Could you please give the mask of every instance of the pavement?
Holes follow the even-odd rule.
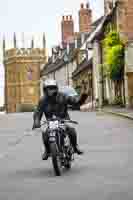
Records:
[[[132,121],[127,119],[116,116],[98,112],[80,112],[74,111],[70,113],[73,120],[79,121],[79,126],[74,125],[78,132],[78,140],[81,147],[85,152],[83,156],[75,155],[75,160],[72,165],[72,169],[69,171],[64,171],[61,177],[55,177],[50,159],[47,161],[41,161],[41,152],[42,144],[40,132],[37,132],[31,136],[24,137],[22,141],[18,140],[27,132],[31,130],[32,124],[32,115],[31,113],[0,115],[0,193],[0,200],[66,200],[121,200],[133,200],[133,125]],[[20,141],[17,144],[16,141]]]
[[[133,120],[133,109],[129,108],[125,108],[115,107],[105,107],[100,110],[106,113],[111,114],[112,114],[126,118],[131,119],[129,120]]]

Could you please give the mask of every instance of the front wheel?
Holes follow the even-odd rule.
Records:
[[[67,161],[66,165],[65,163],[65,168],[69,170],[70,168],[71,170],[71,161]]]
[[[54,171],[57,176],[61,176],[62,167],[59,155],[58,154],[57,144],[55,143],[51,143],[50,146],[52,160],[52,164],[53,164]]]

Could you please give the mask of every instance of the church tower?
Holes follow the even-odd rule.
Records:
[[[16,34],[14,34],[13,42],[14,44],[12,49],[6,50],[5,42],[5,38],[3,41],[3,53],[4,57],[5,77],[5,102],[6,112],[10,113],[19,111],[25,106],[34,106],[37,104],[40,97],[40,67],[41,65],[46,63],[46,48],[43,42],[43,48],[35,48],[34,45],[34,41],[32,38],[31,44],[31,48],[18,48],[17,45]],[[43,40],[41,41],[44,41],[44,37]]]

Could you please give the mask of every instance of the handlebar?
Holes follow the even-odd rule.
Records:
[[[59,120],[61,123],[70,123],[78,125],[78,122],[73,120]],[[48,121],[43,121],[43,124],[42,122],[41,126],[47,124],[50,120],[46,120]],[[53,120],[54,121],[55,121],[55,119]],[[57,120],[59,119],[56,119]],[[51,120],[51,121],[52,121],[52,120]]]
[[[66,122],[67,123],[78,124],[78,122],[73,120],[60,120],[65,123]]]

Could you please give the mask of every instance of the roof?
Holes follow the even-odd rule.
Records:
[[[64,65],[67,63],[72,62],[75,58],[77,54],[78,50],[79,49],[75,49],[71,48],[69,53],[68,56],[67,54],[67,50],[65,49],[61,57],[58,56],[54,63],[52,62],[52,58],[51,56],[48,62],[44,67],[41,72],[41,76],[46,75],[59,69]],[[66,61],[65,62],[64,57],[67,55],[67,57],[68,57],[68,61]]]
[[[93,31],[88,40],[88,42],[93,42],[95,38],[96,40],[102,33],[103,35],[103,29],[106,23],[107,23],[111,20],[114,13],[114,9],[115,11],[116,7],[114,7],[111,12],[107,15],[103,16],[100,21],[100,22],[94,31]]]
[[[100,28],[97,27],[101,26],[101,25],[103,22],[105,16],[103,16],[97,19],[97,20],[92,23],[92,29],[88,35],[87,36],[85,41],[83,45],[81,45],[80,49],[86,49],[86,42],[87,44],[89,40],[90,41],[93,35],[95,36],[95,33],[98,31],[96,30]]]
[[[87,43],[91,42],[101,34],[103,30],[104,24],[109,20],[112,15],[113,10],[109,15],[106,15],[101,17],[94,22],[92,24],[93,27],[90,33],[86,33],[84,34],[85,38],[84,37],[85,41],[83,45],[81,44],[81,40],[82,34],[79,34],[77,38],[77,49],[75,49],[75,43],[71,43],[70,46],[70,50],[68,56],[67,53],[67,48],[63,49],[62,48],[62,53],[63,52],[61,57],[57,56],[57,57],[54,63],[52,61],[52,57],[50,57],[48,63],[45,64],[44,67],[41,72],[41,76],[46,75],[57,70],[63,66],[63,65],[67,63],[67,62],[64,61],[64,57],[66,54],[68,58],[68,62],[72,62],[76,56],[78,51],[78,49],[86,48],[86,43]],[[79,66],[79,71],[85,69],[85,65],[88,63],[84,64],[83,68]],[[57,48],[54,49],[57,50],[59,49],[58,45]],[[75,73],[79,73],[77,70]],[[90,58],[89,62],[91,60]]]
[[[88,69],[92,67],[92,58],[88,59],[90,60],[85,59],[77,68],[72,74],[72,76],[73,78],[77,76],[77,75],[83,71],[88,68]]]
[[[95,22],[93,23],[96,24],[97,24],[97,26],[93,28],[88,37],[86,41],[87,42],[83,44],[81,48],[82,49],[86,48],[86,43],[92,43],[94,40],[99,38],[103,33],[103,29],[106,23],[111,20],[115,9],[117,8],[115,7],[114,7],[111,12],[107,15],[104,16],[100,18]]]
[[[104,16],[102,16],[99,18],[91,24],[93,27],[99,26],[98,25],[102,20]]]

